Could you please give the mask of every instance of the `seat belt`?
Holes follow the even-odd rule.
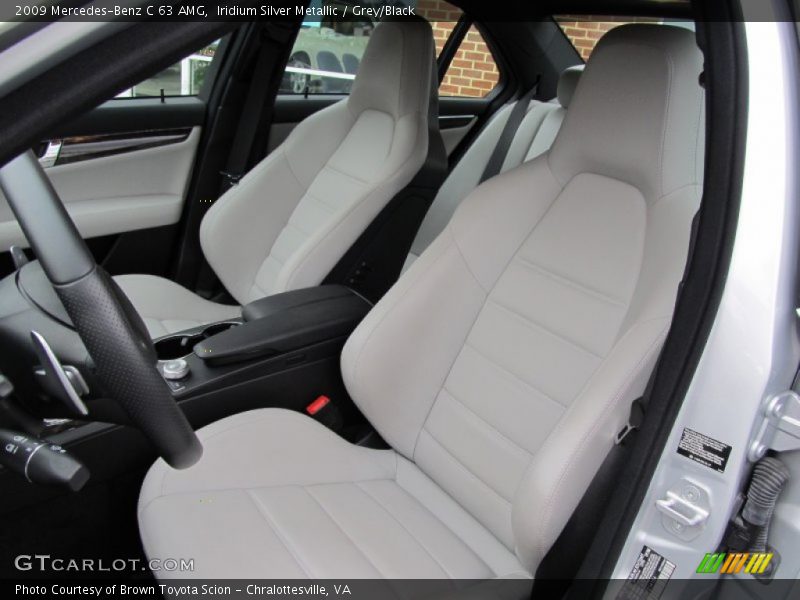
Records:
[[[239,121],[225,169],[221,173],[223,179],[220,192],[220,196],[232,187],[236,185],[252,165],[252,160],[257,150],[256,143],[258,136],[265,134],[262,130],[265,113],[271,109],[279,84],[273,72],[276,66],[283,58],[281,49],[285,49],[285,40],[276,39],[277,27],[269,28],[265,26],[262,32],[261,44],[251,77],[251,83],[242,110],[242,117]]]
[[[487,163],[479,182],[482,183],[490,178],[499,174],[501,170],[515,136],[527,112],[528,106],[537,93],[541,77],[538,75],[536,81],[531,89],[518,100],[511,112],[499,139]]]

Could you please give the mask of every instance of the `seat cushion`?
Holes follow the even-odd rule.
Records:
[[[391,450],[375,450],[352,445],[307,416],[282,409],[264,409],[237,414],[199,430],[205,453],[199,463],[190,469],[176,472],[160,460],[150,469],[143,486],[138,509],[142,540],[150,558],[194,558],[193,578],[410,578],[450,580],[483,579],[498,576],[528,577],[514,555],[410,462]],[[158,576],[187,577],[186,573],[172,572]]]
[[[113,278],[132,303],[143,319],[151,336],[155,338],[205,324],[242,317],[240,306],[227,305],[211,302],[195,294],[189,290],[167,279],[150,275],[124,275]]]

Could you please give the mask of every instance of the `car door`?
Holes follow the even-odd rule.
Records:
[[[128,89],[89,112],[54,129],[35,149],[41,163],[99,264],[113,274],[127,272],[166,274],[169,268],[186,196],[208,111],[208,101],[219,63],[226,50],[228,39],[223,39],[197,50],[174,65]],[[15,245],[25,248],[27,243],[4,198],[0,195],[0,250]],[[0,275],[6,275],[13,267],[9,252],[0,253]]]

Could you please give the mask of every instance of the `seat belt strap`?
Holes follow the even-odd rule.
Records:
[[[528,106],[537,93],[539,87],[540,77],[538,77],[532,88],[518,100],[511,112],[499,139],[487,163],[480,180],[480,184],[492,177],[496,176],[500,173],[514,138],[527,112]]]
[[[270,92],[273,87],[273,70],[280,57],[280,45],[265,28],[260,49],[253,69],[251,83],[243,107],[242,116],[238,123],[231,150],[225,170],[221,172],[223,179],[220,195],[237,184],[250,167],[257,137],[261,131],[261,122],[265,111],[270,103]]]

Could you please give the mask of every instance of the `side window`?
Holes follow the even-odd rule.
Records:
[[[157,74],[124,91],[117,95],[118,98],[143,97],[159,97],[163,91],[164,96],[193,96],[199,93],[204,83],[210,66],[216,55],[221,40],[217,40],[211,44],[195,52]]]
[[[499,81],[499,71],[495,60],[487,44],[477,28],[473,25],[468,30],[457,50],[447,70],[439,89],[440,96],[477,97],[485,97],[496,87]],[[438,22],[433,24],[438,46],[440,40],[438,33],[439,29],[453,28],[453,23],[447,22]]]
[[[293,46],[279,90],[284,94],[349,94],[370,35],[376,24],[367,20],[357,21],[327,20],[311,17],[304,21]],[[440,88],[440,95],[479,97],[486,96],[499,82],[499,73],[491,52],[477,29],[472,26],[462,41]],[[416,0],[415,14],[428,20],[432,26],[438,57],[463,11],[444,0]],[[335,0],[314,0],[323,4],[330,2],[336,4]]]
[[[369,21],[355,21],[307,19],[303,23],[293,46],[280,89],[281,94],[346,94],[350,92],[374,24]]]

